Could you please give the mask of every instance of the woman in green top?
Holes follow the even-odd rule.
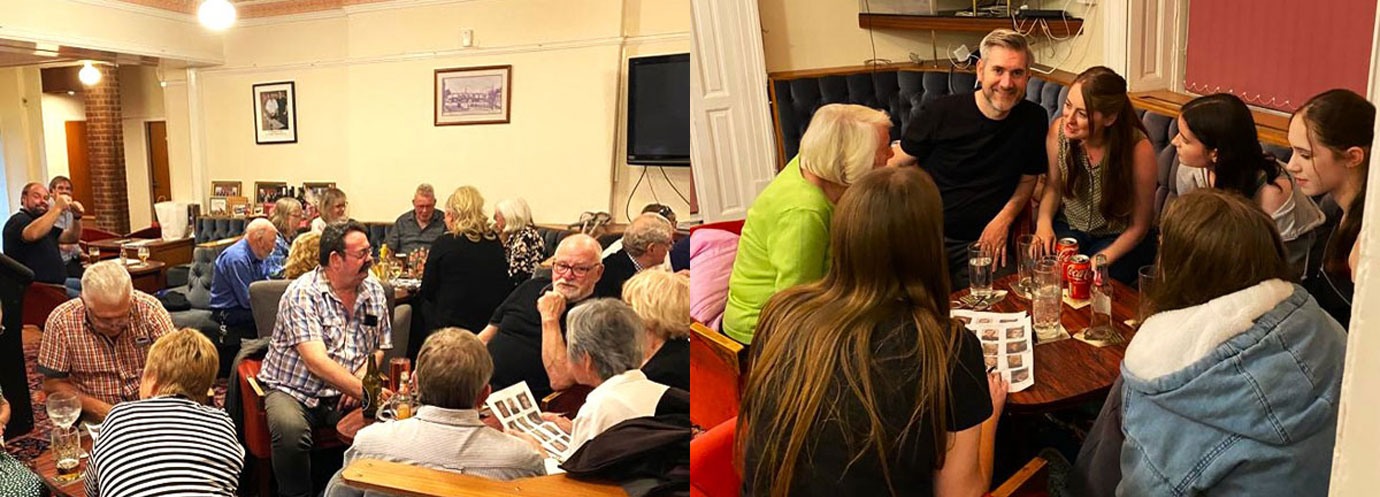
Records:
[[[890,143],[891,120],[885,112],[863,106],[847,104],[830,104],[817,109],[801,140],[799,153],[756,198],[750,208],[742,230],[731,276],[722,330],[730,337],[743,343],[751,343],[761,309],[774,293],[794,285],[816,281],[826,272],[830,222],[834,205],[850,185],[864,174],[885,164],[892,154]]]
[[[1111,264],[1110,273],[1113,278],[1128,283],[1135,282],[1138,267],[1154,262],[1155,238],[1147,236],[1152,228],[1157,169],[1154,151],[1143,124],[1136,116],[1126,91],[1126,81],[1110,69],[1100,66],[1087,69],[1074,80],[1059,118],[1050,127],[1046,147],[1049,162],[1048,179],[1040,205],[1036,235],[1038,248],[1052,254],[1057,238],[1076,238],[1081,252],[1088,255],[1103,254]]]

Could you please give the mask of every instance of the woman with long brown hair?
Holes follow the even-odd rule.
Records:
[[[1165,210],[1154,286],[1145,293],[1151,313],[1127,348],[1122,368],[1122,431],[1126,437],[1120,452],[1121,481],[1116,495],[1327,495],[1346,338],[1343,330],[1301,286],[1292,283],[1284,245],[1272,219],[1250,200],[1229,191],[1202,189],[1181,197]]]
[[[1359,254],[1359,239],[1376,108],[1363,97],[1349,90],[1334,89],[1315,96],[1302,106],[1291,118],[1288,135],[1293,154],[1286,168],[1295,178],[1299,189],[1310,197],[1329,193],[1340,208],[1340,216],[1330,220],[1319,234],[1332,233],[1321,237],[1308,258],[1309,266],[1304,279],[1304,285],[1327,311],[1345,327],[1349,324],[1355,270]]]
[[[752,349],[753,359],[737,426],[736,455],[743,469],[746,493],[759,496],[922,495],[978,495],[989,488],[996,422],[1005,401],[1007,384],[997,375],[985,375],[979,341],[949,318],[949,281],[943,239],[941,198],[933,181],[918,168],[885,168],[865,174],[841,197],[830,227],[829,268],[822,281],[786,289],[770,299],[764,309]]]
[[[1047,180],[1040,206],[1036,235],[1040,248],[1047,252],[1053,251],[1056,238],[1076,238],[1083,253],[1107,255],[1113,278],[1129,283],[1135,280],[1137,268],[1153,261],[1155,244],[1149,237],[1153,224],[1157,167],[1154,152],[1143,124],[1136,116],[1128,96],[1126,81],[1110,69],[1098,65],[1081,73],[1072,84],[1061,115],[1051,124],[1046,143],[1049,162]]]

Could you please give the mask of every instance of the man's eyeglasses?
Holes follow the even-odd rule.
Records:
[[[553,264],[553,273],[560,274],[570,274],[576,277],[584,277],[592,269],[601,265],[602,264],[597,264],[582,266],[577,266],[562,262],[557,262]]]

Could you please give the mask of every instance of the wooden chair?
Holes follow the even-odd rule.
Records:
[[[1048,497],[1048,469],[1046,460],[1036,456],[999,487],[987,494],[988,497]]]
[[[541,400],[541,409],[546,412],[550,412],[560,414],[572,419],[584,403],[588,394],[593,390],[589,386],[577,384],[565,390],[553,392]]]
[[[734,466],[733,451],[737,419],[732,418],[692,439],[690,448],[691,468],[691,497],[737,497],[741,492],[741,478]]]
[[[343,471],[342,479],[352,487],[395,495],[414,497],[503,497],[507,496],[540,497],[627,497],[626,493],[617,485],[579,481],[562,474],[525,478],[509,481],[502,481],[398,463],[367,459],[352,461]]]
[[[25,325],[33,325],[43,330],[49,316],[56,307],[69,300],[66,287],[62,285],[38,282],[34,281],[25,291],[22,322]]]
[[[695,399],[691,406],[691,423],[700,427],[712,427],[737,416],[743,382],[747,368],[747,355],[745,346],[699,323],[693,323],[691,327],[690,354],[691,386]]]
[[[254,470],[253,483],[258,490],[257,495],[267,496],[272,495],[271,436],[268,427],[264,399],[266,393],[256,378],[262,367],[262,360],[246,358],[240,361],[237,369],[240,395],[243,407],[243,429],[245,445],[253,459],[252,463]],[[343,445],[334,427],[316,428],[313,433],[314,448],[320,449],[337,448]]]

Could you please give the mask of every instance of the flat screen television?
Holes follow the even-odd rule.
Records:
[[[628,78],[627,163],[631,165],[674,166],[690,166],[689,99],[689,53],[629,58]]]

